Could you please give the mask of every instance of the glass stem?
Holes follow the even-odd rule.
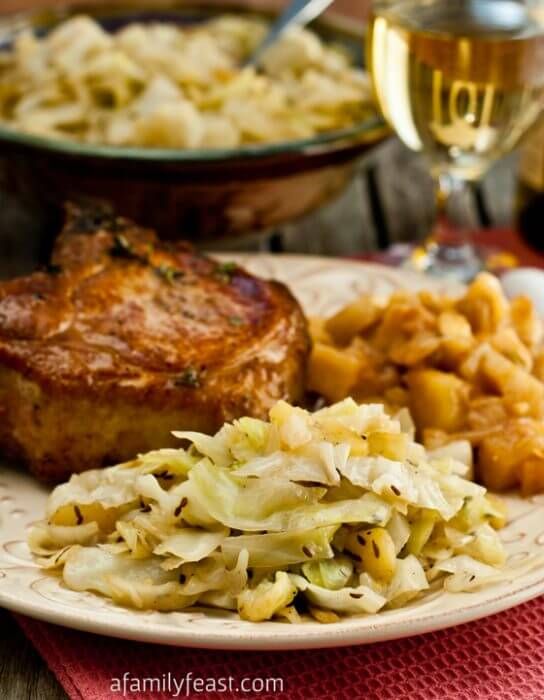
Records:
[[[455,248],[464,245],[468,243],[468,235],[466,227],[462,225],[460,221],[452,221],[449,215],[450,203],[452,196],[457,196],[464,190],[464,183],[451,175],[450,173],[442,171],[435,177],[436,209],[436,217],[430,241],[431,245],[437,245]]]
[[[435,176],[436,186],[436,220],[430,236],[426,241],[423,247],[416,248],[412,255],[411,262],[414,267],[440,277],[448,277],[461,281],[470,281],[482,268],[482,261],[470,241],[470,228],[459,221],[459,215],[453,223],[449,216],[452,195],[456,197],[463,191],[465,183],[446,172],[441,172]]]

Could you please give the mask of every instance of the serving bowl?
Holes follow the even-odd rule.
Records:
[[[351,127],[303,140],[274,144],[243,146],[233,149],[181,150],[93,145],[30,135],[0,126],[0,189],[9,194],[46,241],[58,225],[62,205],[67,199],[108,201],[120,213],[157,229],[160,235],[167,238],[187,238],[202,244],[269,230],[298,218],[322,205],[339,193],[353,177],[359,158],[388,133],[377,114]],[[188,24],[227,12],[273,16],[274,10],[255,11],[248,0],[234,6],[220,2],[196,5],[187,0],[133,0],[109,5],[73,6],[0,16],[0,46],[8,47],[16,34],[27,28],[43,34],[74,14],[89,14],[108,30],[115,30],[132,21],[165,21]],[[340,44],[352,54],[357,64],[363,64],[363,26],[348,20],[326,16],[311,26],[323,38]]]

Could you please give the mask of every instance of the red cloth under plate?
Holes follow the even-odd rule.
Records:
[[[111,639],[61,628],[17,616],[18,622],[56,675],[70,697],[75,700],[118,700],[122,695],[111,691],[112,680],[129,671],[132,678],[160,678],[170,673],[179,679],[192,670],[193,677],[214,678],[233,676],[238,684],[244,677],[282,678],[284,693],[192,693],[186,697],[214,700],[243,697],[248,698],[294,700],[542,700],[544,696],[544,596],[533,601],[486,619],[447,630],[408,639],[365,646],[313,651],[285,652],[229,652],[182,649]],[[167,693],[130,693],[125,696],[133,700],[164,700],[172,696]]]

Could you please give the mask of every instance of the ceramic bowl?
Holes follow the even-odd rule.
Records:
[[[172,239],[183,237],[207,245],[237,236],[268,231],[305,215],[339,194],[353,176],[361,156],[385,137],[388,131],[376,113],[352,127],[300,141],[214,150],[177,150],[91,145],[34,136],[0,127],[0,187],[24,212],[26,218],[48,245],[49,235],[59,226],[59,214],[65,201],[86,199],[108,201],[122,214],[157,229],[161,236]],[[8,46],[18,32],[30,28],[43,34],[75,13],[87,12],[110,31],[133,21],[168,21],[182,24],[193,23],[224,12],[256,13],[249,3],[234,6],[215,1],[212,5],[166,0],[133,0],[127,3],[44,10],[0,17],[0,46]],[[327,16],[314,23],[313,27],[323,38],[342,44],[362,65],[364,27],[352,21]],[[259,14],[273,16],[273,11],[259,10]]]

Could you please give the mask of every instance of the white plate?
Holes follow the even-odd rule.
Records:
[[[375,642],[409,636],[460,624],[499,612],[544,593],[544,570],[540,569],[473,593],[453,594],[441,592],[431,594],[403,609],[345,620],[328,626],[309,621],[297,626],[279,622],[252,623],[239,620],[234,614],[200,610],[171,613],[139,612],[117,607],[103,598],[89,593],[77,593],[64,588],[56,578],[47,575],[34,565],[25,542],[28,527],[43,516],[47,490],[23,472],[0,467],[0,605],[36,618],[78,629],[123,638],[182,646],[229,649],[293,649],[326,647]],[[288,256],[228,256],[238,258],[255,273],[285,281],[299,298],[310,315],[330,314],[358,294],[368,290],[386,296],[395,288],[446,287],[445,283],[439,283],[417,275],[378,266],[319,258]],[[511,562],[520,562],[532,555],[544,552],[544,495],[525,500],[515,496],[509,499],[511,522],[502,534]]]

